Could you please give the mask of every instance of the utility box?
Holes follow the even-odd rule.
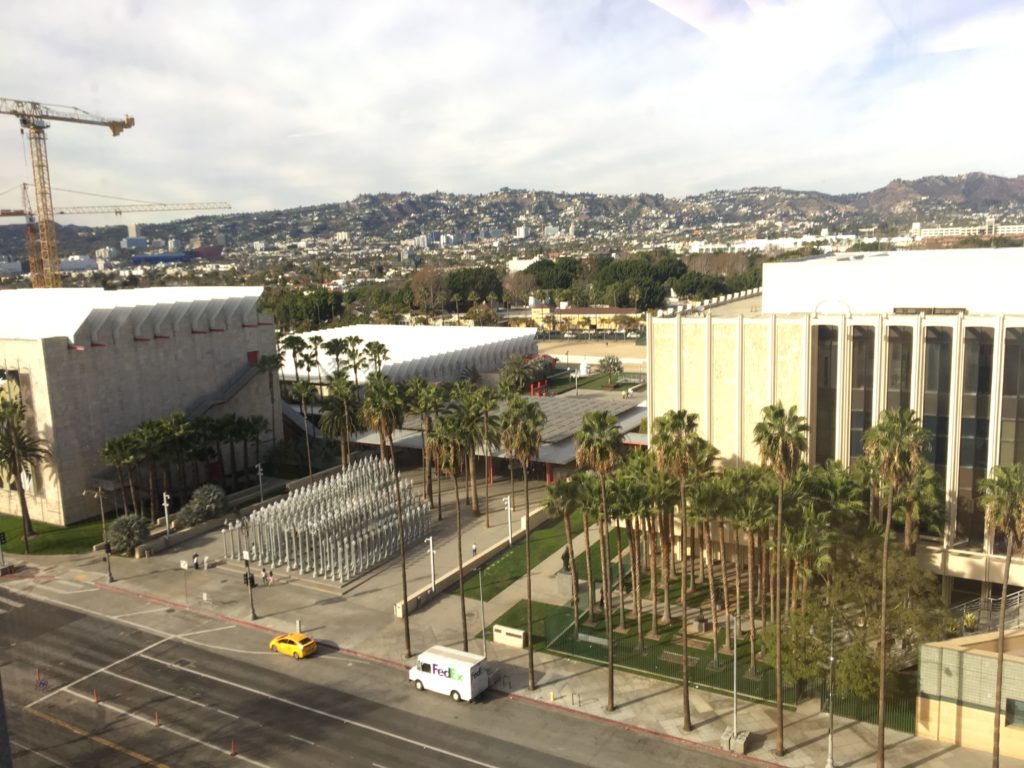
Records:
[[[732,728],[727,726],[723,731],[720,738],[720,748],[725,751],[732,751],[732,745],[733,733]]]

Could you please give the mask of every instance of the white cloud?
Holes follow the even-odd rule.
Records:
[[[226,199],[242,210],[336,201],[367,191],[483,191],[503,186],[681,195],[726,185],[771,184],[849,192],[878,186],[895,176],[980,170],[1016,175],[1024,158],[1014,135],[1022,110],[1005,92],[1007,79],[1024,61],[1008,35],[1020,27],[1021,13],[1010,3],[915,3],[902,0],[746,0],[520,0],[504,3],[451,0],[327,3],[222,2],[210,4],[115,0],[12,0],[0,38],[0,95],[75,105],[102,114],[132,113],[138,125],[115,140],[101,129],[54,124],[49,141],[54,186],[146,199]],[[0,191],[30,176],[14,119],[0,117]]]

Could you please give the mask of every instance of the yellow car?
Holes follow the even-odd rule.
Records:
[[[302,633],[288,633],[277,636],[270,641],[269,648],[273,651],[298,659],[313,655],[317,649],[316,641]]]

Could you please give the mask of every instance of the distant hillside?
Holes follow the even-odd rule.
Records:
[[[881,233],[902,233],[916,220],[927,226],[959,224],[990,213],[1004,222],[1024,221],[1024,176],[1006,178],[978,172],[959,176],[931,176],[911,181],[898,179],[875,191],[839,195],[765,187],[710,191],[680,199],[657,194],[609,195],[504,189],[476,196],[438,192],[423,194],[399,193],[363,194],[348,202],[293,209],[199,217],[166,224],[141,225],[148,237],[176,237],[185,242],[194,235],[210,241],[215,233],[227,234],[229,245],[261,240],[293,240],[347,231],[354,238],[386,245],[431,232],[457,233],[471,239],[489,239],[512,232],[523,223],[537,235],[548,224],[566,230],[572,225],[579,237],[612,240],[722,239],[739,237],[813,233],[824,227],[842,233],[876,226]],[[124,238],[125,227],[57,226],[61,254],[86,253]],[[0,225],[0,254],[21,255],[24,251],[24,233],[22,224]]]

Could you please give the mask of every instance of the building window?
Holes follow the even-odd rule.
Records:
[[[1006,715],[1005,724],[1008,726],[1015,726],[1020,727],[1024,726],[1024,701],[1010,699],[1006,699]]]
[[[1010,328],[1006,332],[1000,428],[999,465],[1008,466],[1024,460],[1024,429],[1020,426],[1024,418],[1024,329]]]
[[[863,433],[871,426],[871,415],[873,394],[874,351],[875,329],[869,326],[854,326],[852,330],[851,397],[850,428],[850,459],[858,458],[862,453]]]
[[[816,378],[815,386],[814,433],[814,460],[816,464],[823,464],[826,460],[835,458],[838,360],[838,331],[836,326],[816,326],[815,340]]]
[[[966,537],[973,545],[982,545],[984,537],[984,511],[977,503],[977,484],[987,473],[994,343],[992,330],[988,328],[966,328],[964,332],[963,392],[961,407],[959,465],[957,500],[957,538]]]
[[[924,399],[922,411],[922,426],[932,434],[931,448],[927,457],[932,464],[941,481],[945,482],[949,425],[952,341],[952,332],[950,328],[930,327],[926,329]]]
[[[910,408],[910,403],[912,358],[913,348],[913,332],[910,327],[888,327],[888,369],[886,398],[884,408],[889,409]]]

